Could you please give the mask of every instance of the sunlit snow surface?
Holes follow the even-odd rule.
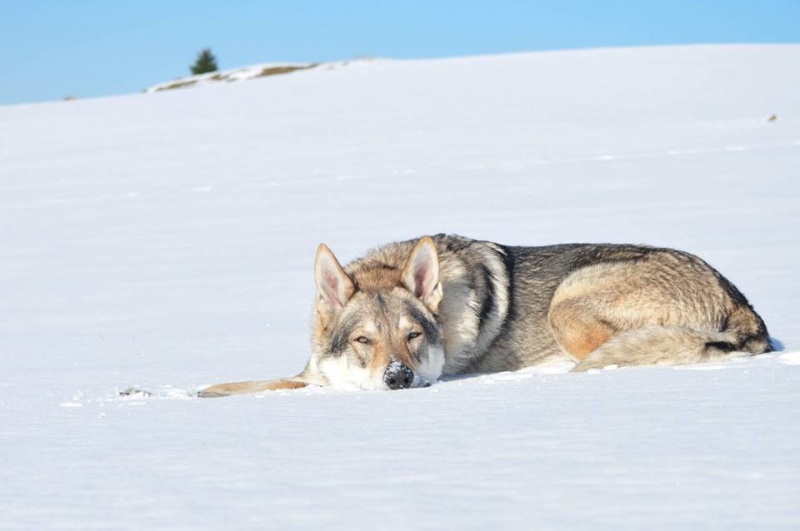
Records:
[[[800,527],[800,46],[710,46],[562,52],[423,61],[366,61],[257,80],[164,93],[0,108],[0,529],[337,529],[523,529],[756,529]],[[680,248],[701,255],[741,288],[767,322],[779,352],[707,366],[621,369],[574,375],[563,366],[451,380],[423,389],[395,392],[348,392],[314,389],[211,400],[192,398],[192,392],[210,383],[294,375],[308,359],[314,252],[322,240],[345,262],[380,243],[438,232],[454,232],[504,243],[533,245],[577,241],[646,243]],[[130,385],[149,389],[154,397],[116,395]]]

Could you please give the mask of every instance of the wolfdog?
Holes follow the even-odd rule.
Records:
[[[767,327],[740,291],[712,267],[692,254],[671,249],[619,244],[567,244],[538,247],[517,247],[441,234],[379,247],[343,268],[327,246],[320,244],[315,261],[316,299],[311,333],[312,355],[304,370],[295,377],[271,381],[253,381],[214,385],[198,393],[203,398],[316,385],[363,389],[397,389],[427,386],[443,376],[516,370],[554,361],[572,360],[576,372],[608,366],[682,364],[719,360],[735,355],[771,352]]]

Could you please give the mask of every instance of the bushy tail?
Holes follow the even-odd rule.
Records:
[[[573,371],[581,372],[593,369],[598,369],[611,365],[623,366],[634,365],[675,365],[715,361],[733,357],[750,355],[770,351],[769,343],[766,339],[757,346],[749,343],[745,347],[735,333],[701,330],[685,327],[666,327],[656,326],[623,332],[602,345],[576,366]]]

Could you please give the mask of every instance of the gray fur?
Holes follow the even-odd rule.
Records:
[[[395,362],[421,366],[443,350],[445,359],[438,373],[449,375],[517,370],[560,359],[576,361],[577,372],[612,365],[678,364],[711,361],[735,355],[764,353],[771,350],[767,327],[740,291],[702,259],[683,251],[635,245],[597,244],[570,244],[535,247],[513,247],[451,235],[439,235],[381,246],[342,268],[327,247],[319,246],[317,271],[318,299],[312,330],[312,356],[305,370],[291,381],[336,386],[330,374],[331,359],[341,358],[336,369],[345,373],[373,371],[369,385],[376,385],[378,371]],[[368,330],[375,342],[365,346],[352,340],[357,330]],[[407,330],[397,323],[411,323],[424,337],[406,341]]]

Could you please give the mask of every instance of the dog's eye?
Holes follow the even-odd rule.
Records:
[[[367,337],[363,336],[360,336],[355,339],[356,342],[364,344],[368,344],[371,342],[370,341]]]
[[[412,332],[408,334],[408,340],[411,340],[421,336],[421,333],[419,332]]]

